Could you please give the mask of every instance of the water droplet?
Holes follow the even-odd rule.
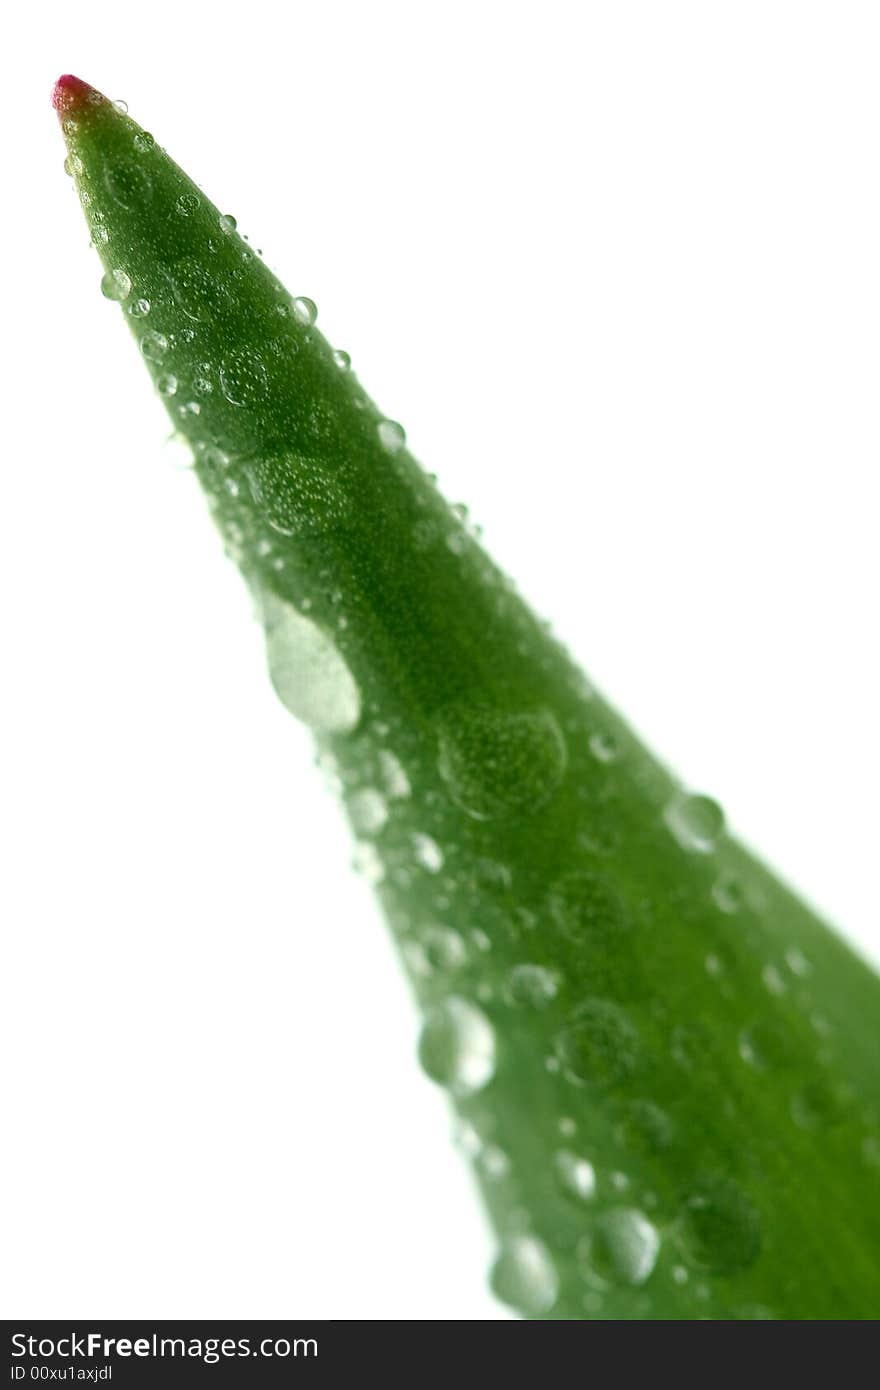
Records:
[[[766,1070],[789,1065],[795,1060],[797,1054],[793,1038],[787,1026],[780,1020],[769,1018],[756,1021],[742,1031],[739,1038],[739,1052],[744,1061],[757,1069]]]
[[[237,219],[231,214],[224,214],[219,217],[218,225],[221,231],[227,235],[233,233],[237,228]]]
[[[351,368],[351,358],[349,354],[343,350],[335,349],[332,354],[332,358],[334,363],[340,371],[346,372]]]
[[[340,733],[352,730],[360,719],[361,703],[358,687],[342,656],[330,638],[310,620],[302,616],[290,605],[268,594],[264,599],[268,666],[273,687],[285,707],[314,728]]]
[[[159,378],[157,385],[160,394],[166,397],[171,397],[176,394],[178,387],[178,382],[176,377],[172,374],[168,373]]]
[[[639,1286],[647,1281],[654,1269],[660,1247],[660,1235],[656,1228],[642,1211],[631,1207],[620,1207],[606,1211],[598,1217],[591,1233],[579,1244],[578,1255],[588,1279],[602,1287],[612,1284]]]
[[[566,743],[554,715],[548,710],[510,712],[455,706],[445,712],[438,724],[438,769],[455,804],[475,819],[485,820],[512,814],[533,814],[542,808],[559,787],[566,769],[567,757]]]
[[[234,301],[228,283],[194,257],[186,256],[177,260],[171,269],[164,272],[173,294],[175,301],[192,322],[213,322],[228,315]],[[251,355],[245,350],[239,356],[252,360],[256,354]],[[239,359],[236,355],[232,355],[233,362]]]
[[[148,330],[141,336],[140,343],[142,353],[147,360],[153,362],[161,362],[168,348],[168,339],[160,332],[153,330]]]
[[[591,1163],[567,1148],[557,1152],[554,1158],[554,1165],[558,1179],[566,1191],[581,1200],[588,1200],[594,1196],[596,1185],[595,1171]]]
[[[339,529],[346,523],[351,511],[351,494],[341,488],[339,478],[323,461],[302,455],[288,454],[252,461],[247,470],[254,500],[261,509],[269,526],[282,535],[312,535],[327,534]]]
[[[850,1096],[840,1087],[821,1078],[804,1086],[793,1097],[790,1106],[792,1117],[798,1126],[807,1130],[817,1130],[821,1128],[831,1128],[842,1120],[845,1116]]]
[[[558,1297],[558,1277],[551,1255],[542,1241],[531,1235],[516,1235],[505,1241],[490,1273],[490,1288],[500,1300],[524,1315],[535,1316],[548,1312]]]
[[[708,1176],[699,1180],[683,1202],[678,1217],[678,1240],[683,1252],[690,1263],[702,1269],[720,1273],[728,1273],[751,1266],[757,1256],[760,1246],[760,1223],[757,1211],[736,1184],[723,1176]]]
[[[386,749],[381,749],[378,755],[378,762],[385,792],[389,799],[406,799],[411,793],[411,786],[404,768],[394,753]]]
[[[305,326],[312,326],[316,321],[318,313],[317,306],[314,301],[306,297],[297,297],[292,302],[292,310],[294,318],[301,324]]]
[[[137,318],[146,317],[150,311],[150,301],[142,297],[136,300],[130,307],[129,311],[132,316]]]
[[[606,957],[609,951],[627,939],[632,925],[630,914],[613,885],[599,874],[585,870],[565,875],[552,886],[548,899],[550,913],[564,936],[582,947],[589,946],[596,955]]]
[[[83,171],[83,163],[80,157],[74,153],[70,153],[64,161],[64,171],[69,176],[80,175]]]
[[[103,173],[104,183],[108,193],[115,203],[125,210],[129,210],[139,204],[144,204],[152,198],[153,190],[151,177],[144,166],[144,162],[135,155],[130,156],[116,155],[104,166]]]
[[[785,956],[786,964],[792,973],[801,978],[805,977],[810,974],[812,968],[810,962],[798,948],[794,947],[786,951]]]
[[[141,154],[145,154],[152,150],[155,144],[155,140],[152,134],[146,131],[139,131],[134,135],[133,144],[136,151]]]
[[[618,755],[619,749],[618,743],[614,736],[606,732],[596,731],[589,737],[589,748],[594,758],[603,763],[609,763],[615,760]]]
[[[431,873],[437,873],[443,868],[444,858],[442,851],[436,841],[430,836],[420,833],[415,833],[412,837],[412,842],[414,854],[417,861],[424,869]]]
[[[106,245],[109,241],[109,232],[106,226],[99,222],[95,222],[92,229],[92,238],[95,245]]]
[[[482,1089],[494,1076],[496,1057],[494,1031],[488,1019],[480,1010],[463,998],[453,995],[427,1012],[419,1042],[419,1059],[424,1070],[429,1077],[458,1096],[470,1095]]]
[[[405,431],[401,425],[393,420],[383,419],[377,423],[377,432],[380,443],[385,450],[392,454],[398,453],[405,447],[406,441]]]
[[[179,216],[187,218],[191,216],[196,212],[200,205],[200,198],[194,193],[185,193],[178,196],[175,203],[175,211]]]
[[[363,876],[367,882],[374,886],[381,882],[384,876],[384,867],[375,845],[370,842],[361,842],[356,846],[353,861],[355,871]]]
[[[460,968],[467,960],[467,949],[460,935],[451,928],[440,925],[431,925],[421,930],[420,942],[423,949],[426,962],[431,970],[450,971]]]
[[[776,996],[780,996],[785,993],[787,987],[786,982],[778,968],[772,964],[767,964],[762,971],[762,980],[768,992]]]
[[[118,268],[105,272],[101,281],[101,291],[106,299],[116,302],[122,302],[129,296],[132,286],[130,278],[124,270]]]
[[[557,1039],[556,1050],[560,1060],[571,1078],[605,1087],[616,1085],[627,1078],[635,1068],[639,1047],[638,1035],[626,1012],[616,1004],[599,998],[585,1000],[574,1012]]]
[[[555,998],[559,989],[559,980],[555,972],[538,964],[525,963],[514,966],[510,971],[507,982],[507,995],[511,1003],[542,1008]]]
[[[709,853],[713,851],[724,829],[724,819],[722,810],[716,802],[705,796],[689,794],[680,794],[673,798],[667,807],[665,814],[666,823],[683,849],[700,853]]]
[[[124,114],[128,112],[128,105],[126,101],[122,99],[118,99],[113,102],[113,104],[116,110]]]
[[[383,797],[373,788],[364,788],[353,793],[348,800],[348,811],[354,831],[358,835],[375,835],[383,828],[388,819],[388,810]]]
[[[666,1112],[650,1100],[638,1099],[628,1104],[618,1127],[618,1137],[622,1145],[631,1152],[646,1155],[662,1152],[669,1147],[674,1133],[673,1124]]]
[[[268,374],[262,359],[256,351],[247,347],[241,347],[231,351],[223,358],[219,372],[220,385],[225,397],[232,405],[241,407],[250,405],[264,397],[268,389]]]
[[[511,1164],[508,1156],[498,1145],[487,1145],[480,1154],[478,1160],[479,1167],[485,1176],[493,1181],[499,1181],[509,1175]]]

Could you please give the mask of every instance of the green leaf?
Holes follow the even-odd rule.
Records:
[[[404,432],[369,400],[346,359],[320,336],[311,300],[292,299],[219,211],[136,123],[86,85],[66,76],[55,90],[73,174],[104,269],[103,293],[117,301],[178,432],[187,442],[225,546],[251,587],[264,628],[270,677],[283,704],[313,727],[325,762],[338,778],[364,872],[375,883],[424,1014],[420,1063],[451,1095],[500,1242],[492,1285],[511,1306],[531,1317],[868,1319],[880,1312],[880,1104],[877,977],[839,939],[727,833],[717,803],[686,790],[640,745],[485,554],[461,510],[449,507],[407,449]]]

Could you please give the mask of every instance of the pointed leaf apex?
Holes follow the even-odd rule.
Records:
[[[60,118],[80,109],[87,104],[97,104],[105,102],[106,98],[87,83],[72,74],[61,75],[54,86],[52,98],[53,104]]]

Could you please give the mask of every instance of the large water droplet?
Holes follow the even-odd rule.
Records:
[[[266,394],[268,387],[268,377],[266,368],[259,354],[254,350],[247,347],[241,347],[228,352],[221,362],[219,376],[221,388],[226,399],[233,405],[241,407],[250,405],[262,399]]]
[[[163,333],[153,330],[147,330],[140,338],[141,351],[147,360],[153,362],[161,362],[168,348],[168,340]]]
[[[177,197],[175,204],[175,210],[179,216],[187,218],[193,215],[197,210],[200,205],[200,199],[195,193],[184,193]]]
[[[351,495],[340,487],[339,478],[320,460],[297,454],[287,454],[252,461],[248,466],[248,474],[254,499],[271,527],[283,535],[325,534],[337,530],[345,523],[351,512]]]
[[[129,296],[132,286],[131,280],[127,273],[119,267],[104,273],[101,282],[101,292],[109,300],[116,302],[122,302]]]
[[[405,447],[406,437],[403,427],[397,422],[387,419],[383,419],[377,423],[377,434],[381,445],[388,452],[394,454],[398,453]]]
[[[220,320],[228,313],[233,303],[233,295],[224,280],[194,257],[182,257],[165,273],[176,303],[191,322],[208,322]],[[257,372],[264,366],[258,356],[245,349],[239,355],[230,355],[230,373],[241,372],[248,363]]]
[[[549,1312],[558,1297],[558,1277],[551,1255],[543,1242],[534,1236],[521,1234],[510,1237],[504,1242],[490,1274],[490,1285],[496,1296],[509,1306],[527,1316],[536,1316]]]
[[[145,317],[149,314],[151,305],[149,300],[143,297],[139,297],[129,308],[129,313],[134,317],[138,318]]]
[[[452,996],[431,1009],[426,1016],[419,1042],[419,1059],[424,1070],[429,1077],[458,1096],[466,1096],[482,1089],[494,1075],[496,1059],[495,1037],[492,1025],[481,1010],[459,996]]]
[[[565,1191],[583,1201],[588,1200],[594,1196],[596,1185],[595,1172],[592,1163],[568,1149],[562,1149],[557,1152],[554,1159],[554,1165],[558,1179]]]
[[[152,181],[141,160],[134,155],[130,157],[117,156],[104,166],[103,175],[105,186],[113,201],[125,210],[129,210],[136,205],[145,203],[152,198],[153,190]]]
[[[608,1284],[641,1285],[649,1278],[655,1266],[660,1246],[660,1237],[656,1228],[640,1210],[628,1206],[605,1211],[597,1220],[589,1236],[579,1245],[578,1252],[587,1278],[602,1287]]]
[[[349,354],[342,350],[337,349],[332,352],[332,357],[334,364],[338,367],[340,371],[347,372],[351,366],[351,358]]]
[[[681,846],[687,850],[700,853],[711,853],[724,830],[724,817],[720,805],[704,795],[678,794],[670,801],[665,812],[666,823]]]
[[[746,1268],[754,1262],[760,1247],[760,1223],[757,1211],[735,1183],[719,1174],[699,1179],[682,1204],[678,1220],[678,1239],[683,1252],[691,1263],[703,1269],[724,1273]]]
[[[448,971],[458,969],[465,963],[467,956],[467,948],[460,935],[451,928],[440,925],[430,925],[422,929],[419,937],[426,964],[431,970]]]
[[[458,706],[446,711],[438,727],[438,768],[455,803],[476,819],[489,819],[510,814],[535,813],[544,806],[562,782],[568,756],[564,736],[553,714],[547,710],[509,712]]]
[[[237,219],[231,214],[222,214],[219,219],[218,224],[221,231],[226,234],[230,234],[236,230],[237,226]]]
[[[556,1047],[557,1055],[571,1078],[605,1087],[613,1086],[627,1078],[635,1068],[639,1049],[638,1035],[628,1016],[620,1006],[608,1000],[593,998],[585,1001],[574,1012],[558,1037]]]
[[[285,707],[314,728],[339,733],[352,730],[360,719],[361,705],[359,689],[344,659],[330,638],[316,625],[301,615],[291,606],[272,595],[264,598],[264,614],[269,672],[275,690]]]
[[[312,326],[316,321],[318,313],[317,306],[314,301],[306,297],[300,296],[292,301],[292,310],[294,318],[304,326]]]
[[[155,144],[155,138],[150,132],[144,131],[138,131],[133,138],[133,145],[136,151],[140,154],[144,154],[150,152],[153,148]]]

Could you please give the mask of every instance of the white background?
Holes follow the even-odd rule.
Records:
[[[462,1164],[449,1143],[447,1106],[413,1062],[417,1021],[367,888],[347,871],[348,837],[312,763],[309,738],[274,701],[244,590],[217,541],[191,476],[176,469],[167,426],[116,308],[98,294],[99,269],[68,180],[49,92],[56,75],[70,70],[120,99],[260,247],[291,291],[316,298],[325,334],[352,354],[356,371],[454,500],[467,500],[493,551],[644,736],[690,783],[721,798],[732,825],[876,960],[880,957],[876,615],[880,348],[880,14],[872,3],[658,3],[191,5],[155,0],[132,8],[86,1],[11,9],[3,81],[4,274],[3,829],[3,1316],[503,1317],[483,1285],[492,1249]]]

